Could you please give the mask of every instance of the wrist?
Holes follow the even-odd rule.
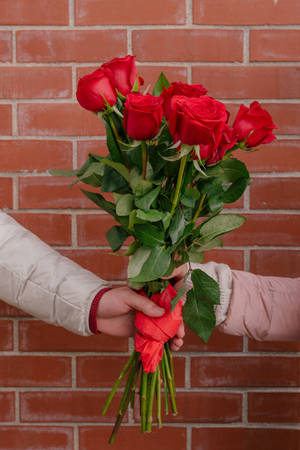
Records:
[[[99,303],[103,295],[108,291],[112,289],[111,287],[107,287],[100,290],[96,295],[91,305],[89,316],[89,325],[90,331],[94,334],[98,334],[102,333],[98,330],[97,323],[97,314]]]

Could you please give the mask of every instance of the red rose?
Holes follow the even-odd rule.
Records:
[[[143,95],[139,93],[131,93],[126,96],[124,108],[124,114],[123,125],[129,137],[135,140],[146,140],[155,137],[159,130],[163,115],[162,100],[160,97],[155,97],[149,94]]]
[[[135,57],[130,55],[123,58],[113,58],[110,62],[106,63],[101,66],[107,73],[111,80],[113,85],[119,92],[125,96],[130,93],[135,83],[137,77],[137,73],[135,65]],[[143,79],[139,78],[141,84],[143,84]]]
[[[87,110],[97,112],[102,111],[106,108],[104,97],[111,106],[115,104],[117,99],[115,90],[112,85],[109,77],[108,77],[103,69],[99,68],[94,72],[85,76],[79,80],[76,95],[78,101],[81,106]]]
[[[246,141],[246,146],[250,148],[263,144],[269,143],[276,139],[272,132],[273,128],[278,128],[274,124],[271,115],[264,109],[260,105],[257,101],[251,103],[249,108],[243,105],[241,105],[233,125],[234,130],[237,134],[239,141]]]
[[[216,149],[220,143],[225,125],[228,115],[224,104],[207,96],[202,96],[198,98],[190,98],[182,96],[174,96],[171,102],[171,113],[169,123],[169,129],[175,141],[180,140],[183,144],[194,145],[200,145],[200,153],[201,159],[206,159],[210,157]]]
[[[168,121],[170,116],[171,110],[171,100],[174,95],[189,97],[199,97],[206,94],[207,90],[201,85],[191,85],[186,83],[178,82],[172,82],[168,89],[164,88],[162,94],[161,92],[161,96],[164,102],[163,106],[164,110],[164,115]]]
[[[235,145],[237,141],[237,137],[235,132],[233,128],[232,128],[226,124],[225,124],[219,145],[207,161],[207,164],[212,164],[216,163],[221,160],[222,160],[226,152],[231,149]]]

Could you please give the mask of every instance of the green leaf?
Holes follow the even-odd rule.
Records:
[[[70,170],[62,170],[48,169],[48,173],[54,176],[65,176],[63,177],[77,176],[78,172],[78,169]]]
[[[128,236],[128,234],[124,228],[119,226],[113,226],[108,232],[107,230],[106,237],[108,242],[114,252],[118,250],[122,245]]]
[[[206,241],[200,238],[200,240],[194,240],[191,249],[194,252],[202,252],[210,250],[217,247],[222,247],[223,245],[222,239],[218,237],[217,238],[210,240]]]
[[[151,206],[158,196],[162,187],[158,186],[157,187],[150,191],[146,194],[141,197],[139,197],[135,199],[135,203],[137,207],[144,210],[145,211],[149,211]]]
[[[199,228],[202,237],[208,238],[211,240],[216,237],[234,230],[238,228],[245,222],[246,218],[240,215],[234,214],[220,214],[211,218],[210,218],[201,224]]]
[[[113,133],[110,123],[107,121],[105,121],[106,130],[107,144],[111,157],[113,161],[121,163],[123,162],[123,158],[118,144]]]
[[[151,249],[151,251],[143,265],[141,270],[137,276],[131,277],[133,281],[146,282],[158,279],[164,275],[168,268],[171,260],[170,254],[166,250],[164,247],[156,247]],[[132,256],[134,257],[137,252]]]
[[[187,294],[187,300],[182,309],[183,315],[183,319],[190,329],[194,331],[206,344],[211,334],[214,329],[216,321],[215,319],[214,306],[197,300],[195,296],[194,289],[190,289]]]
[[[139,275],[146,260],[148,259],[151,252],[151,248],[145,247],[143,246],[138,248],[134,254],[130,256],[129,260],[128,269],[128,279],[132,279]]]
[[[226,203],[232,203],[239,199],[242,195],[249,184],[250,184],[251,180],[250,178],[240,178],[233,183],[232,183],[230,187],[226,190],[222,197],[223,202]]]
[[[152,248],[153,247],[160,246],[164,244],[164,233],[161,231],[155,226],[151,224],[147,223],[145,224],[141,224],[143,225],[136,224],[134,228],[135,230],[135,236],[145,245]]]
[[[161,72],[157,80],[152,92],[154,96],[160,96],[163,90],[163,87],[167,88],[171,85],[170,84],[163,72]]]
[[[207,203],[210,211],[213,213],[214,213],[217,211],[222,209],[223,207],[223,202],[222,200],[223,196],[217,195],[213,196],[210,196]]]
[[[171,222],[169,232],[171,239],[172,243],[175,244],[180,238],[183,234],[185,226],[184,213],[178,208],[175,213]]]
[[[167,230],[170,224],[171,219],[171,215],[170,212],[166,212],[165,211],[164,216],[161,220],[162,220],[163,227],[165,231]]]
[[[131,187],[134,192],[137,186],[140,182],[142,179],[142,175],[137,167],[133,167],[131,171],[130,172],[130,178],[129,182],[130,186]]]
[[[189,260],[190,262],[202,264],[204,261],[204,251],[201,250],[201,247],[199,250],[192,248],[188,253]]]
[[[133,209],[133,195],[131,194],[126,194],[121,196],[116,205],[116,214],[119,216],[126,216],[130,214]]]
[[[77,180],[72,183],[71,186],[81,181],[83,183],[97,187],[101,186],[102,182],[102,178],[104,173],[104,169],[103,165],[99,162],[94,162],[90,164],[89,164],[88,168],[79,176],[79,174]]]
[[[127,168],[122,164],[118,162],[115,162],[109,159],[105,158],[103,158],[101,162],[104,164],[109,166],[119,173],[129,184],[130,178],[130,174]]]
[[[139,209],[137,210],[136,211],[136,217],[144,221],[155,222],[159,221],[164,219],[167,213],[156,210],[154,210],[144,211]]]
[[[193,208],[200,197],[200,192],[197,190],[190,187],[186,188],[184,194],[181,196],[180,200],[183,205],[187,207]]]
[[[114,204],[106,200],[105,199],[101,194],[88,191],[81,189],[82,192],[92,201],[98,206],[116,218],[116,213]]]
[[[208,168],[206,172],[208,176],[213,176],[218,178],[224,183],[231,183],[242,177],[245,178],[249,178],[249,173],[244,163],[239,160],[235,158],[228,158],[215,166],[211,168]]]
[[[141,180],[136,186],[134,189],[135,195],[138,197],[142,197],[145,195],[152,189],[153,185],[151,181],[147,180]]]
[[[117,192],[119,191],[124,192],[128,186],[128,184],[126,180],[116,171],[110,167],[109,166],[105,166],[104,175],[102,180],[102,184],[101,188],[102,192]]]
[[[123,253],[127,256],[130,256],[134,254],[139,247],[139,244],[135,239],[129,246],[125,253]]]
[[[220,303],[220,289],[218,283],[212,278],[203,271],[199,269],[192,270],[191,278],[193,283],[194,291],[194,295],[197,301],[203,301],[212,305]]]

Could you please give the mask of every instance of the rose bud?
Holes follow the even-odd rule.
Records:
[[[146,140],[151,139],[157,135],[159,130],[163,115],[162,100],[160,97],[156,97],[149,94],[143,95],[139,93],[131,93],[126,96],[124,108],[124,116],[123,123],[125,130],[129,137],[135,140]]]
[[[123,58],[113,58],[109,63],[105,63],[100,67],[105,70],[107,74],[110,78],[113,85],[121,94],[125,96],[130,93],[134,85],[137,78],[137,73],[135,63],[135,57],[130,55]],[[142,86],[144,82],[142,78],[139,77],[139,82]]]
[[[164,111],[164,115],[168,121],[170,116],[171,110],[171,100],[174,95],[189,97],[195,97],[197,98],[207,93],[207,90],[201,85],[191,85],[186,83],[178,82],[174,82],[167,88],[163,88],[161,95],[164,101],[163,105]]]
[[[243,105],[241,105],[233,125],[233,127],[238,137],[238,141],[242,142],[245,141],[245,145],[249,148],[258,146],[258,145],[272,142],[276,138],[271,131],[277,127],[274,124],[271,115],[264,109],[261,106],[257,101],[251,103],[249,108]]]
[[[232,128],[226,124],[225,124],[219,145],[207,161],[207,164],[213,164],[223,159],[224,156],[227,151],[233,148],[237,141],[237,137],[235,132],[233,128]]]
[[[110,78],[108,77],[103,69],[99,68],[94,72],[85,76],[79,80],[76,95],[78,101],[81,106],[86,109],[90,111],[97,112],[103,111],[106,107],[105,100],[112,106],[116,103],[117,99],[116,92],[114,88],[111,83]]]
[[[174,96],[171,102],[171,113],[169,123],[169,129],[175,141],[181,141],[182,144],[195,145],[200,145],[200,157],[205,160],[210,157],[217,148],[221,140],[227,119],[228,115],[224,104],[208,96],[202,96],[198,98],[190,98],[182,96]]]

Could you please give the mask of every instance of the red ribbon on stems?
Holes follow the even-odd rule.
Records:
[[[138,331],[135,338],[135,350],[140,353],[140,360],[142,361],[143,369],[146,373],[155,372],[157,365],[162,360],[164,344],[176,334],[178,328],[182,321],[182,309],[183,303],[181,299],[178,302],[173,311],[171,311],[171,305],[172,299],[176,297],[177,292],[173,286],[170,283],[163,292],[154,294],[150,299],[160,307],[165,309],[166,313],[162,316],[157,318],[149,317],[137,310],[135,318],[135,325]],[[141,292],[140,294],[147,298],[145,293]]]

